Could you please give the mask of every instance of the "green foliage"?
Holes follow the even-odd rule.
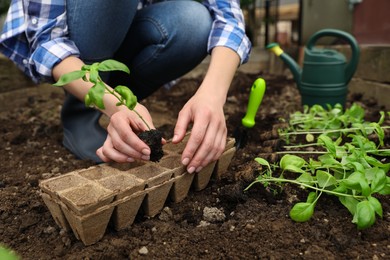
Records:
[[[360,229],[368,228],[374,224],[377,216],[382,217],[383,215],[381,202],[374,196],[390,194],[390,177],[386,175],[390,170],[390,163],[384,163],[390,155],[390,149],[384,149],[385,127],[380,125],[384,122],[385,113],[381,112],[381,116],[378,122],[364,122],[364,109],[354,104],[350,109],[344,112],[339,107],[331,108],[327,111],[320,107],[306,108],[304,113],[295,113],[292,117],[292,123],[284,134],[293,135],[313,133],[317,135],[314,143],[290,146],[284,148],[292,149],[310,146],[315,146],[319,155],[315,158],[305,159],[296,154],[315,153],[302,151],[290,150],[280,152],[283,156],[280,161],[272,166],[265,160],[261,158],[254,159],[260,164],[266,167],[253,183],[246,188],[248,189],[255,183],[260,183],[267,186],[271,183],[281,186],[286,183],[290,183],[306,189],[310,190],[306,202],[300,202],[294,205],[290,212],[290,216],[294,221],[301,222],[308,221],[314,213],[315,205],[323,193],[338,197],[341,204],[345,206],[352,215],[352,221]],[[372,135],[376,136],[377,143],[369,139]],[[285,171],[290,173],[286,179]],[[279,172],[279,176],[274,175]]]
[[[121,71],[129,74],[130,72],[129,68],[124,64],[115,60],[110,59],[101,62],[97,62],[90,65],[85,65],[79,70],[62,75],[58,81],[53,86],[64,86],[76,80],[82,79],[83,81],[92,83],[93,85],[84,98],[84,102],[86,106],[91,107],[95,106],[101,109],[105,109],[104,100],[104,95],[108,93],[116,97],[118,100],[117,106],[123,105],[136,113],[150,130],[150,127],[138,112],[134,109],[137,104],[137,98],[128,87],[120,85],[111,90],[103,81],[100,76],[100,72]]]
[[[21,259],[15,254],[16,253],[11,250],[5,247],[0,244],[0,259],[5,260],[16,260]]]
[[[383,129],[389,127],[381,127],[382,124],[386,115],[383,111],[379,112],[381,116],[378,122],[365,122],[364,120],[365,112],[363,108],[354,102],[350,108],[344,111],[341,105],[337,104],[333,107],[329,106],[327,108],[317,105],[311,107],[305,106],[303,112],[298,111],[290,115],[288,122],[290,126],[279,130],[279,134],[287,143],[294,142],[297,135],[305,135],[308,142],[312,142],[315,134],[326,134],[333,138],[341,137],[349,134],[352,132],[359,132],[359,135],[367,136],[373,133],[377,133],[380,139],[381,145],[383,145],[383,138],[384,134]]]

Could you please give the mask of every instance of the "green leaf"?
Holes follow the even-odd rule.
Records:
[[[101,109],[105,109],[103,98],[105,93],[105,86],[103,82],[97,82],[93,87],[89,89],[88,93],[91,104],[92,104]]]
[[[267,168],[271,171],[270,165],[268,161],[262,158],[258,157],[259,158],[255,158],[255,161],[261,165],[266,166],[267,166]]]
[[[356,207],[356,211],[352,222],[357,224],[359,230],[360,229],[364,229],[372,226],[375,222],[375,212],[369,201],[365,200],[360,202],[359,202]]]
[[[370,196],[369,195],[368,200],[369,202],[372,207],[378,215],[382,218],[383,216],[383,211],[382,206],[380,202],[377,198]]]
[[[318,157],[318,158],[322,163],[324,166],[328,166],[339,165],[340,163],[335,159],[334,158],[331,154],[325,154]]]
[[[112,71],[122,71],[127,73],[130,74],[130,70],[129,69],[125,64],[115,60],[110,59],[104,61],[99,64],[98,69],[100,71],[105,71],[103,72]]]
[[[7,260],[17,260],[21,259],[14,251],[8,248],[7,248],[0,244],[0,259]]]
[[[92,107],[93,105],[89,94],[87,93],[84,98],[84,103],[86,107]]]
[[[387,176],[386,179],[386,183],[385,187],[381,189],[378,193],[382,195],[390,195],[390,177]]]
[[[349,212],[353,215],[355,214],[357,205],[359,202],[358,200],[352,197],[346,196],[340,196],[339,199],[340,202],[347,208]]]
[[[287,168],[292,169],[301,169],[306,163],[306,162],[303,158],[293,155],[287,154],[283,156],[280,161],[280,167],[285,170],[287,170]],[[296,172],[300,172],[302,171],[298,171]]]
[[[306,202],[309,203],[314,203],[316,201],[317,197],[317,196],[316,192],[310,192],[308,195]]]
[[[331,191],[335,192],[340,193],[344,194],[342,193],[347,193],[348,190],[346,186],[342,183],[338,186],[336,187]]]
[[[137,98],[129,88],[125,86],[120,86],[122,85],[118,86],[113,90],[116,92],[120,95],[121,99],[127,107],[131,110],[133,110],[137,104]]]
[[[332,139],[329,137],[323,134],[318,137],[318,139],[319,143],[323,143],[328,151],[333,155],[335,156],[336,154],[336,147]]]
[[[337,184],[337,181],[334,176],[333,176],[327,172],[322,170],[317,170],[316,172],[316,176],[318,183],[318,184],[321,188],[331,186]]]
[[[365,167],[360,163],[355,161],[354,161],[350,162],[350,163],[356,171],[360,172],[364,172],[365,171]]]
[[[284,170],[287,171],[298,173],[304,173],[306,172],[302,169],[294,165],[288,165],[286,166],[285,166]]]
[[[312,216],[314,212],[315,203],[301,202],[299,202],[294,205],[289,214],[291,219],[297,222],[305,222],[309,220]]]
[[[378,124],[381,125],[382,125],[385,119],[385,112],[383,111],[378,112],[380,113],[380,116],[381,114],[379,121],[378,119]]]
[[[362,107],[355,103],[352,104],[352,105],[345,113],[349,115],[350,120],[356,120],[356,122],[361,122],[364,118],[365,114],[365,110]]]
[[[348,178],[344,179],[340,182],[344,183],[342,184],[349,188],[356,191],[361,191],[364,196],[368,196],[369,195],[371,190],[365,177],[363,173],[361,172],[355,171],[357,172],[352,173]]]
[[[307,172],[303,172],[296,180],[301,183],[308,184],[312,184],[314,183],[314,179],[312,175],[311,174]]]
[[[372,122],[374,123],[370,123],[370,126],[373,127],[377,135],[379,140],[380,146],[384,146],[384,138],[385,136],[384,131],[378,123]]]
[[[91,66],[92,65],[88,65],[86,64],[82,66],[81,70],[85,71],[89,71]]]
[[[384,171],[388,172],[390,169],[390,163],[384,164],[375,158],[367,155],[364,155],[364,158],[367,162],[368,163],[372,166],[378,167],[383,169]]]
[[[367,169],[365,173],[366,177],[366,178],[370,183],[371,181],[371,187],[372,193],[378,192],[385,188],[386,184],[386,174],[383,170],[376,167],[375,168]]]
[[[98,63],[95,63],[91,65],[89,72],[89,81],[95,84],[98,82],[99,75],[98,68]]]
[[[77,70],[79,71],[75,71],[62,75],[58,81],[54,84],[52,85],[57,86],[63,86],[68,84],[75,80],[79,79],[85,76],[86,72],[85,71]]]

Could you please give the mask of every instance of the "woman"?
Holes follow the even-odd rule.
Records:
[[[250,43],[244,32],[244,23],[239,1],[226,1],[212,0],[201,3],[194,1],[140,1],[118,0],[114,1],[100,0],[83,1],[71,0],[13,0],[0,39],[0,51],[16,63],[19,68],[37,82],[58,80],[61,75],[81,68],[84,64],[113,58],[128,65],[131,72],[130,77],[112,73],[104,80],[111,86],[122,84],[130,87],[139,100],[148,96],[161,86],[181,76],[191,70],[205,58],[207,54],[211,55],[210,65],[198,90],[180,111],[175,128],[172,142],[177,143],[182,140],[190,124],[192,124],[191,134],[185,149],[182,154],[182,163],[186,166],[189,173],[198,172],[211,162],[217,160],[224,150],[227,132],[223,108],[231,81],[238,66],[247,61],[250,49]],[[61,117],[64,129],[64,145],[81,159],[91,159],[97,162],[131,162],[138,159],[149,160],[150,148],[137,137],[136,133],[145,130],[146,126],[131,112],[123,107],[117,107],[115,98],[110,95],[104,97],[105,109],[101,111],[85,107],[82,101],[91,85],[79,79],[64,87],[67,93],[61,113]],[[140,103],[135,107],[153,127],[152,119],[147,109]],[[102,112],[111,118],[107,130],[101,128],[98,122]]]

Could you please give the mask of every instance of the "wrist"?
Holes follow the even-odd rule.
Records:
[[[127,110],[128,108],[123,105],[121,105],[117,106],[118,100],[116,97],[108,93],[106,95],[105,93],[103,100],[105,107],[105,109],[100,111],[107,116],[110,117],[114,114],[118,112],[123,110]]]

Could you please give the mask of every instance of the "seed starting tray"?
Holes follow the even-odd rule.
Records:
[[[74,235],[86,245],[94,244],[103,237],[110,222],[117,231],[132,225],[136,216],[140,213],[151,218],[157,215],[163,208],[167,199],[177,203],[185,199],[191,189],[197,191],[206,188],[212,176],[219,179],[227,169],[235,152],[234,139],[228,139],[225,150],[219,160],[210,164],[199,173],[189,174],[181,163],[181,154],[188,139],[188,134],[184,141],[176,145],[170,142],[164,145],[164,157],[158,162],[138,162],[124,164],[108,163],[97,165],[89,168],[74,171],[55,177],[41,181],[39,185],[41,189],[41,196],[58,226],[67,231],[73,231]]]

